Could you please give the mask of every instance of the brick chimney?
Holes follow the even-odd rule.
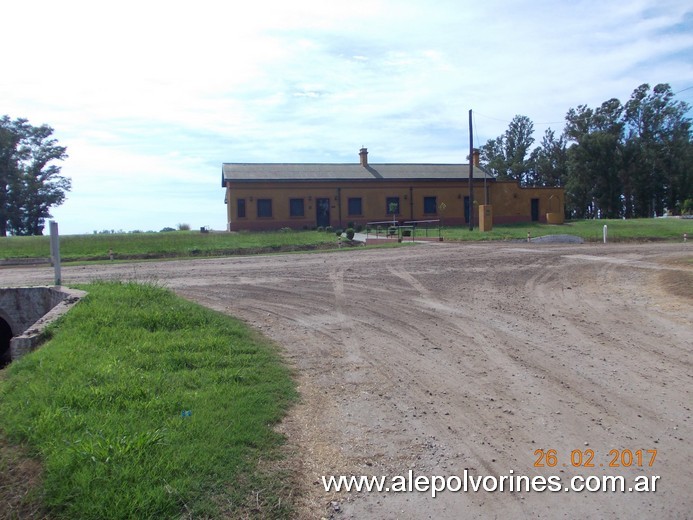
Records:
[[[480,151],[477,147],[472,150],[472,156],[473,166],[478,167],[480,166]]]
[[[368,165],[368,157],[367,159],[368,152],[366,148],[362,147],[359,152],[360,161],[360,165],[363,167],[367,167]]]

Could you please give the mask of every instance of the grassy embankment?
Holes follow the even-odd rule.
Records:
[[[60,241],[61,257],[63,261],[82,261],[109,260],[111,250],[114,260],[197,257],[299,251],[336,248],[337,241],[334,233],[313,231],[217,233],[201,233],[197,231],[178,231],[162,233],[127,233],[123,234],[71,235],[62,236]],[[662,219],[596,220],[573,221],[559,226],[536,223],[494,226],[493,231],[482,233],[476,227],[472,232],[466,227],[444,227],[443,236],[446,241],[473,241],[526,239],[528,231],[532,237],[559,234],[569,234],[579,236],[588,241],[601,241],[604,224],[608,225],[608,238],[610,242],[629,241],[680,241],[686,232],[693,237],[693,219]],[[49,256],[49,236],[36,237],[12,237],[0,238],[0,259],[45,258]]]
[[[0,498],[5,514],[18,518],[47,513],[52,518],[84,519],[261,517],[284,518],[291,516],[291,476],[280,470],[282,438],[271,428],[283,415],[296,395],[291,377],[273,346],[236,320],[191,303],[153,285],[98,283],[80,287],[90,292],[87,297],[49,329],[50,341],[33,353],[11,364],[0,375],[0,469],[3,475]],[[40,485],[25,496],[20,467],[26,467],[26,452],[40,461]]]
[[[585,241],[598,242],[602,241],[603,235],[603,226],[607,224],[608,242],[641,241],[682,241],[685,232],[693,239],[693,220],[689,219],[661,218],[659,219],[602,220],[591,220],[571,221],[561,225],[551,225],[535,223],[527,224],[502,225],[494,226],[491,232],[482,233],[476,227],[472,232],[463,227],[445,228],[443,236],[447,240],[501,240],[526,239],[528,231],[531,237],[566,234],[582,237]]]
[[[332,232],[305,231],[281,232],[200,233],[199,231],[175,231],[159,233],[134,233],[79,235],[65,235],[60,237],[60,253],[63,261],[109,260],[111,250],[115,260],[132,259],[215,256],[309,250],[336,247],[336,235]],[[50,240],[48,236],[38,237],[12,237],[0,238],[0,258],[37,258],[50,256]]]

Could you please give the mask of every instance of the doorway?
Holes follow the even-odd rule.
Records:
[[[532,198],[531,201],[531,218],[532,222],[539,221],[539,199],[537,198]]]
[[[316,223],[318,227],[322,227],[324,228],[330,225],[330,198],[316,198]]]

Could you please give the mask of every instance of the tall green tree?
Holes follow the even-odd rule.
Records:
[[[665,208],[675,213],[680,212],[683,201],[693,196],[691,153],[691,120],[685,116],[691,107],[684,102],[674,100],[674,96],[668,84],[658,84],[652,90],[647,83],[636,88],[625,106],[626,145],[632,162],[628,172],[628,188],[625,195],[629,212],[635,216],[663,215]]]
[[[59,145],[56,139],[52,137],[53,129],[46,125],[36,127],[29,124],[26,119],[11,120],[7,115],[0,118],[0,236],[7,236],[8,232],[14,235],[42,235],[46,218],[50,218],[50,208],[61,204],[71,187],[71,180],[60,175],[61,168],[53,163],[67,158],[66,148]]]
[[[590,109],[585,106],[579,106],[577,110],[571,109],[566,117],[565,135],[572,143],[568,150],[566,190],[569,208],[573,215],[580,218],[590,217],[617,218],[622,214],[622,184],[621,180],[623,167],[623,124],[622,119],[623,107],[618,99],[614,98],[605,102],[597,109]]]
[[[545,133],[539,146],[533,150],[530,156],[530,162],[532,165],[532,170],[531,175],[528,180],[528,185],[546,187],[557,187],[564,186],[567,178],[567,142],[564,135],[560,135],[556,138],[555,132],[549,127]]]
[[[530,149],[534,142],[533,134],[534,130],[532,121],[526,116],[516,115],[510,123],[508,128],[503,135],[488,141],[480,150],[480,158],[484,166],[495,176],[500,180],[515,180],[526,185],[531,171],[531,164],[529,160]]]

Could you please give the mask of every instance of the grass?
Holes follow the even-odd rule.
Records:
[[[291,515],[289,496],[290,476],[279,471],[281,436],[272,429],[296,396],[293,380],[272,346],[236,320],[188,302],[159,287],[129,283],[101,282],[82,287],[90,294],[50,329],[51,339],[40,349],[11,364],[0,376],[0,444],[21,445],[42,462],[43,472],[40,500],[53,518],[99,519],[256,517],[285,518]]]
[[[331,232],[306,231],[274,232],[204,233],[197,231],[176,231],[160,233],[135,233],[80,235],[66,235],[60,237],[60,252],[62,261],[109,260],[111,250],[115,259],[132,259],[212,256],[305,250],[336,246],[336,235]],[[50,256],[50,244],[48,235],[33,237],[8,237],[0,238],[0,258],[37,258]]]
[[[201,233],[197,231],[177,231],[162,233],[140,233],[77,235],[64,235],[60,241],[61,257],[64,262],[109,260],[111,250],[115,260],[158,258],[176,258],[232,255],[328,249],[337,247],[334,232],[295,231],[220,233]],[[551,234],[570,234],[579,236],[588,241],[601,241],[603,226],[608,225],[609,241],[647,241],[658,240],[679,241],[685,232],[693,237],[693,220],[687,219],[659,218],[661,219],[597,220],[572,221],[560,226],[532,223],[494,226],[492,231],[483,234],[476,228],[470,232],[467,227],[444,227],[443,236],[446,241],[473,241],[526,239],[528,231],[534,237]],[[49,256],[49,236],[35,237],[0,237],[0,259],[45,258]]]
[[[491,232],[482,233],[476,228],[472,231],[465,227],[445,228],[443,234],[446,240],[457,240],[470,241],[526,239],[528,231],[532,237],[561,234],[568,234],[582,237],[586,241],[598,242],[603,240],[603,226],[607,225],[609,242],[666,240],[664,241],[682,241],[684,233],[688,233],[689,237],[693,236],[693,219],[684,219],[662,218],[661,219],[593,220],[569,221],[562,225],[553,225],[534,223],[528,223],[494,226]]]

